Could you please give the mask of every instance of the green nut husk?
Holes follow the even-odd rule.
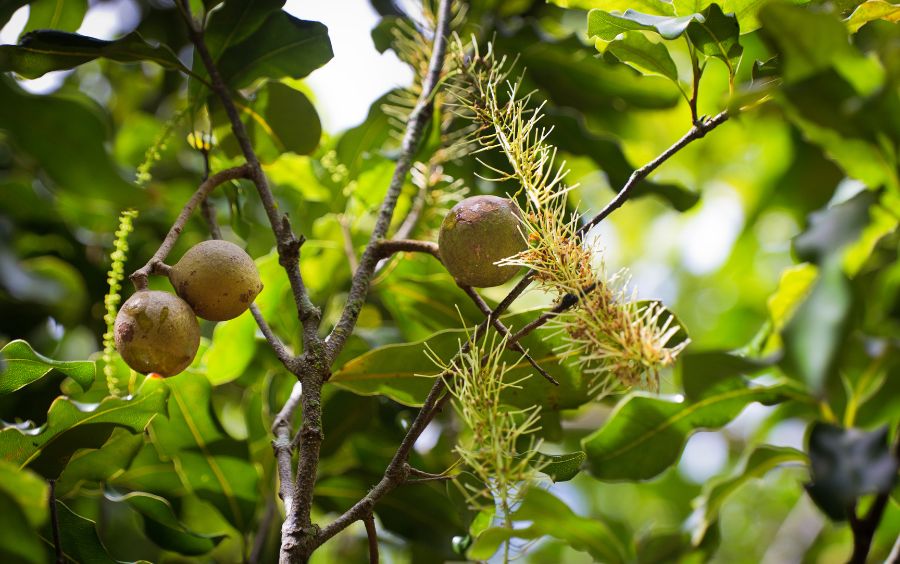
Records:
[[[171,269],[169,277],[178,295],[188,303],[200,318],[215,321],[222,321],[234,318],[246,311],[263,287],[254,261],[244,250],[232,243],[222,240],[207,240],[190,248]]]
[[[122,305],[116,317],[114,331],[116,347],[126,364],[136,371],[145,374],[156,373],[166,377],[178,374],[191,364],[199,348],[200,330],[194,312],[186,302],[170,292],[150,290],[143,290],[135,293]]]
[[[483,195],[466,198],[451,209],[442,223],[438,242],[442,261],[449,272],[459,283],[475,287],[490,287],[500,285],[511,279],[520,269],[516,266],[497,266],[495,262],[512,256],[526,249],[527,243],[520,231],[520,212],[513,202],[508,199],[495,196]]]

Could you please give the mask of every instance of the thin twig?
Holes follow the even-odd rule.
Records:
[[[55,552],[56,564],[65,564],[65,560],[60,537],[60,528],[57,509],[57,502],[55,492],[56,479],[49,479],[49,501],[51,524],[54,547]]]
[[[519,353],[548,381],[554,385],[559,386],[559,382],[536,362],[528,352],[518,341],[518,339],[513,339],[510,331],[499,318],[495,317],[490,307],[471,286],[459,285],[473,301],[483,314],[485,314],[493,326],[502,336],[507,338],[506,346]]]
[[[299,268],[299,251],[305,239],[294,235],[287,216],[279,212],[278,207],[244,125],[229,91],[206,45],[202,31],[193,19],[187,0],[178,0],[177,4],[187,26],[190,38],[210,78],[210,88],[219,100],[229,119],[233,133],[249,166],[249,178],[255,185],[275,236],[279,260],[288,277],[300,319],[304,328],[304,342],[307,347],[315,347],[319,341],[317,332],[321,316],[320,312],[311,301]]]
[[[441,261],[438,245],[432,242],[406,239],[382,239],[376,242],[374,253],[377,258],[381,259],[386,258],[400,252],[413,252],[429,254]]]
[[[165,270],[163,262],[171,251],[191,215],[196,208],[207,196],[216,187],[228,181],[247,177],[249,173],[249,168],[246,164],[221,171],[204,180],[182,209],[159,248],[145,265],[131,274],[130,278],[137,290],[147,289],[149,274],[164,274]]]
[[[439,81],[444,64],[449,29],[451,0],[441,0],[439,8],[433,47],[427,73],[422,83],[422,90],[418,100],[409,117],[401,146],[401,151],[386,196],[382,202],[373,232],[360,260],[359,267],[353,277],[346,304],[336,325],[327,339],[328,355],[329,361],[333,360],[342,349],[352,331],[367,296],[372,277],[378,261],[377,250],[378,243],[387,234],[401,190],[411,166],[413,157],[427,123],[432,114],[434,101],[433,93]]]
[[[370,564],[378,564],[379,560],[379,553],[377,536],[377,532],[374,520],[374,516],[371,513],[363,518],[368,539],[369,553],[369,560]]]

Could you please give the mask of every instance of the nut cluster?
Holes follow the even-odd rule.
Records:
[[[253,259],[237,245],[223,240],[210,240],[195,245],[169,270],[168,275],[177,295],[167,291],[141,290],[132,295],[121,307],[115,319],[114,336],[117,349],[128,366],[140,373],[155,373],[166,377],[178,374],[190,365],[196,355],[200,340],[200,329],[196,317],[214,321],[222,321],[234,318],[246,311],[262,289],[262,284]]]

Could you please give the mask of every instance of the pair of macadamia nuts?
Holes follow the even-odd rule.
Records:
[[[209,240],[198,244],[188,250],[169,272],[169,277],[177,295],[166,291],[142,290],[135,293],[121,306],[115,321],[114,336],[117,349],[128,366],[141,373],[155,373],[165,376],[172,376],[181,372],[191,364],[199,347],[200,331],[196,316],[213,321],[223,321],[237,317],[247,309],[262,289],[262,284],[254,261],[244,250],[232,243],[221,240]]]

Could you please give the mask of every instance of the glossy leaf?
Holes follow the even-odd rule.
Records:
[[[726,499],[744,484],[754,479],[762,477],[774,468],[787,464],[804,464],[808,461],[806,455],[802,452],[789,447],[779,447],[768,445],[760,445],[750,452],[741,466],[739,471],[728,477],[708,483],[697,503],[698,509],[702,517],[699,524],[693,533],[693,545],[699,545],[705,536],[708,529],[718,518],[719,512]]]
[[[97,404],[82,404],[63,396],[56,399],[50,407],[46,424],[36,428],[30,425],[7,426],[0,433],[0,457],[22,468],[29,467],[48,478],[58,477],[75,451],[81,448],[98,448],[102,446],[116,427],[123,427],[134,433],[140,433],[155,416],[165,410],[168,389],[164,382],[150,379],[146,381],[136,395],[130,398],[108,397]]]
[[[576,550],[586,552],[598,561],[613,563],[626,561],[625,550],[613,533],[601,520],[578,516],[564,503],[552,494],[537,487],[532,487],[527,490],[519,507],[512,512],[511,517],[514,521],[531,521],[530,525],[523,528],[491,528],[481,533],[466,553],[469,558],[477,560],[488,560],[495,553],[502,543],[514,538],[533,540],[547,535],[560,539]]]
[[[257,327],[250,311],[246,311],[238,317],[227,321],[218,323],[214,329],[212,343],[204,355],[203,359],[206,366],[206,376],[213,385],[220,385],[234,380],[242,375],[252,360],[256,350],[256,333]]]
[[[678,82],[678,74],[676,66],[664,44],[650,41],[640,31],[631,31],[621,33],[605,47],[605,51],[611,54],[621,61],[644,74],[662,76],[676,83]]]
[[[657,16],[642,13],[629,9],[620,14],[614,14],[601,10],[591,10],[588,15],[588,38],[596,37],[608,41],[615,39],[620,33],[637,30],[657,32],[663,39],[674,39],[682,35],[687,29],[689,24],[696,19],[701,21],[703,17],[696,14],[678,17],[672,16]]]
[[[576,451],[570,453],[553,455],[549,454],[539,453],[534,459],[535,464],[539,465],[541,472],[547,475],[554,482],[563,482],[568,481],[575,477],[580,471],[587,455],[582,451]]]
[[[880,20],[896,23],[900,20],[900,5],[887,2],[883,0],[867,0],[857,6],[851,14],[845,21],[846,26],[851,33],[856,33],[861,27],[870,22]]]
[[[57,361],[46,357],[34,351],[26,341],[15,339],[0,349],[0,355],[5,359],[5,367],[0,367],[0,395],[11,393],[29,384],[46,376],[54,370],[71,378],[84,390],[88,389],[94,381],[96,370],[94,361]]]
[[[208,380],[183,373],[168,380],[171,391],[168,419],[157,419],[150,428],[153,441],[163,458],[175,461],[178,474],[185,487],[216,507],[223,516],[239,530],[245,530],[252,521],[259,498],[258,483],[259,477],[257,468],[248,460],[249,454],[246,445],[229,437],[214,414],[211,399],[212,388]]]
[[[870,433],[857,429],[846,429],[825,423],[814,423],[809,436],[809,453],[812,481],[807,487],[807,492],[816,503],[831,519],[842,520],[847,518],[847,509],[860,497],[866,494],[890,492],[896,482],[899,461],[891,451],[888,441],[888,426],[883,427]]]
[[[218,60],[222,53],[234,45],[238,44],[250,36],[274,13],[280,10],[284,4],[284,0],[226,0],[209,13],[208,19],[204,33],[204,38],[208,48],[214,60]]]
[[[688,401],[695,402],[713,394],[717,391],[731,389],[746,382],[743,376],[748,376],[773,365],[778,358],[761,359],[751,358],[724,351],[707,351],[697,352],[688,350],[681,358],[680,364],[681,381],[685,396]]]
[[[144,530],[148,538],[162,548],[177,552],[183,555],[196,556],[208,553],[224,539],[225,535],[209,535],[201,534],[191,531],[177,518],[171,504],[164,498],[143,492],[133,492],[125,494],[120,494],[114,491],[105,491],[105,497],[110,501],[127,504],[141,514],[144,520]]]
[[[26,78],[36,78],[52,71],[70,69],[99,58],[105,58],[119,62],[133,62],[148,61],[156,63],[165,68],[189,72],[175,55],[167,46],[154,46],[149,43],[137,32],[133,32],[117,40],[109,41],[72,33],[49,30],[41,30],[28,33],[22,37],[18,45],[0,45],[0,72],[14,72]]]
[[[300,20],[280,10],[269,16],[259,29],[243,41],[227,49],[222,55],[219,61],[219,69],[225,81],[233,88],[244,88],[260,78],[279,79],[284,77],[303,78],[326,63],[334,56],[326,28],[322,23]]]
[[[639,394],[630,395],[620,402],[600,429],[582,440],[582,446],[587,454],[588,469],[599,480],[644,480],[654,477],[676,463],[688,438],[698,430],[719,428],[735,418],[749,403],[756,402],[771,405],[783,401],[797,393],[789,384],[778,384],[771,386],[749,386],[733,383],[732,385],[719,387],[696,402],[681,402]]]

